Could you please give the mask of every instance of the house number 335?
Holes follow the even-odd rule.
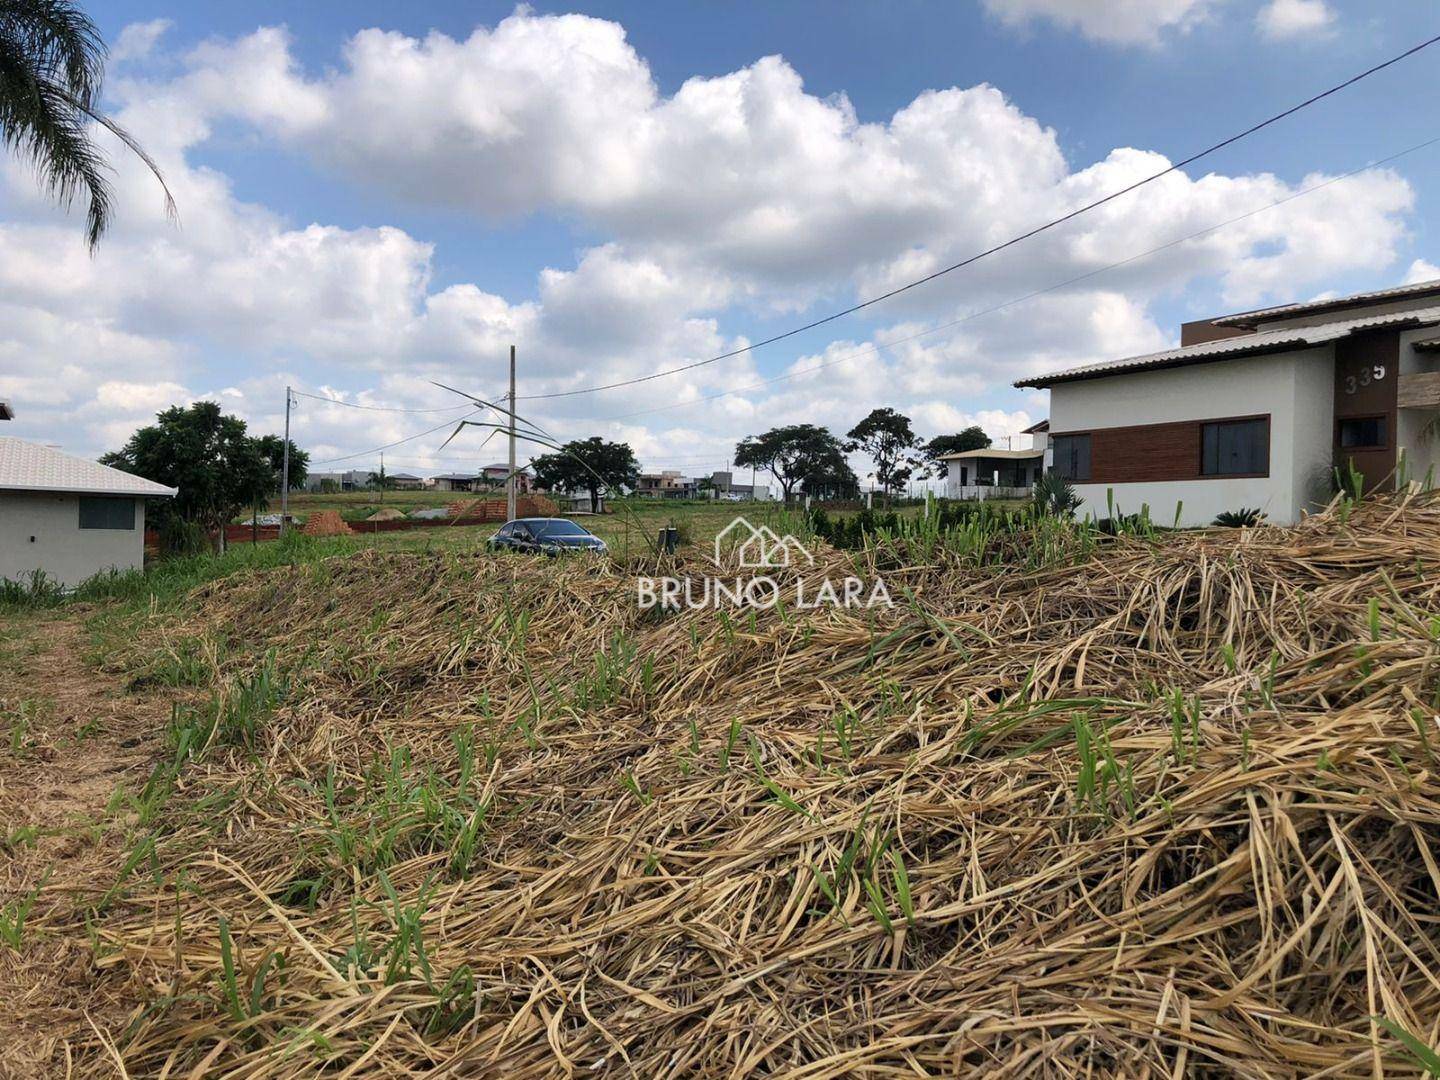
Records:
[[[1383,364],[1362,369],[1358,374],[1350,374],[1345,377],[1345,394],[1354,395],[1358,389],[1369,386],[1373,382],[1378,382],[1383,380],[1386,374],[1386,368]]]

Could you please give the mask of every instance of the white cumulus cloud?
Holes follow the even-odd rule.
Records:
[[[984,0],[985,10],[1004,24],[1023,28],[1040,19],[1064,28],[1074,30],[1093,40],[1124,45],[1155,45],[1164,31],[1186,31],[1205,18],[1213,5],[1213,0]]]
[[[1325,0],[1270,0],[1257,12],[1256,23],[1262,35],[1272,40],[1288,40],[1327,33],[1332,29],[1336,16]]]

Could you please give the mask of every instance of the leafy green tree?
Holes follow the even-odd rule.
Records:
[[[569,492],[589,492],[592,512],[598,512],[600,496],[625,487],[634,487],[638,479],[638,462],[631,447],[625,443],[613,443],[596,436],[585,440],[577,440],[564,444],[559,452],[535,457],[531,463],[537,486],[544,490]]]
[[[797,424],[774,428],[758,436],[748,436],[735,446],[734,465],[762,469],[771,473],[781,485],[784,500],[788,503],[797,487],[809,476],[823,475],[833,465],[835,454],[843,459],[843,446],[827,428],[811,424]]]
[[[875,409],[847,433],[846,452],[862,452],[868,455],[874,463],[876,480],[887,494],[903,489],[919,462],[916,452],[921,444],[913,432],[909,418],[888,407]]]
[[[106,50],[96,26],[72,0],[0,0],[0,143],[33,166],[43,189],[67,209],[80,193],[87,197],[87,242],[93,250],[111,221],[114,195],[108,178],[109,166],[94,140],[97,127],[106,129],[148,166],[164,188],[167,211],[174,213],[173,201],[156,164],[122,128],[98,111]]]
[[[288,459],[289,481],[288,489],[292,491],[303,489],[308,477],[309,453],[298,448],[292,440]],[[262,453],[265,455],[277,477],[285,466],[285,440],[280,436],[271,434],[260,437],[256,440]]]
[[[279,467],[271,462],[274,445],[248,435],[244,420],[222,413],[219,404],[201,400],[188,407],[176,406],[157,414],[157,423],[137,430],[121,450],[101,457],[102,463],[178,489],[177,497],[158,504],[157,522],[163,533],[165,517],[196,525],[205,532],[217,531],[244,509],[258,505],[279,491]]]
[[[937,436],[926,443],[923,449],[923,456],[932,466],[932,475],[943,479],[947,471],[946,462],[939,460],[942,456],[987,448],[991,445],[991,439],[979,425],[973,425],[957,433]]]

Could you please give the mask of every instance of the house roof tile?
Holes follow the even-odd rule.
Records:
[[[1146,370],[1183,366],[1321,345],[1338,340],[1358,331],[1391,326],[1426,326],[1440,324],[1440,306],[1278,330],[1264,331],[1136,356],[1081,366],[1017,381],[1014,386],[1042,388],[1055,384]]]
[[[1366,304],[1426,296],[1432,294],[1440,295],[1440,278],[1384,289],[1306,302],[1294,303],[1223,316],[1211,320],[1215,325],[1224,326],[1252,327],[1261,322],[1334,310]]]
[[[148,497],[173,497],[177,490],[108,466],[49,447],[12,437],[0,436],[0,490]]]

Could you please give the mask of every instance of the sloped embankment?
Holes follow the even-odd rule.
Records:
[[[153,861],[130,873],[94,925],[108,978],[129,980],[138,1011],[115,1044],[131,1075],[185,1075],[199,1064],[245,1076],[352,1075],[745,1075],[1370,1075],[1415,1067],[1396,1029],[1434,1045],[1440,1006],[1440,782],[1436,782],[1440,502],[1428,496],[1315,518],[1301,527],[1107,541],[1076,563],[1023,573],[883,558],[893,611],[642,614],[629,572],[584,562],[373,553],[222,582],[197,595],[196,617],[145,643],[152,656],[199,636],[219,648],[232,683],[210,717],[179,718],[174,789],[154,831]]]

